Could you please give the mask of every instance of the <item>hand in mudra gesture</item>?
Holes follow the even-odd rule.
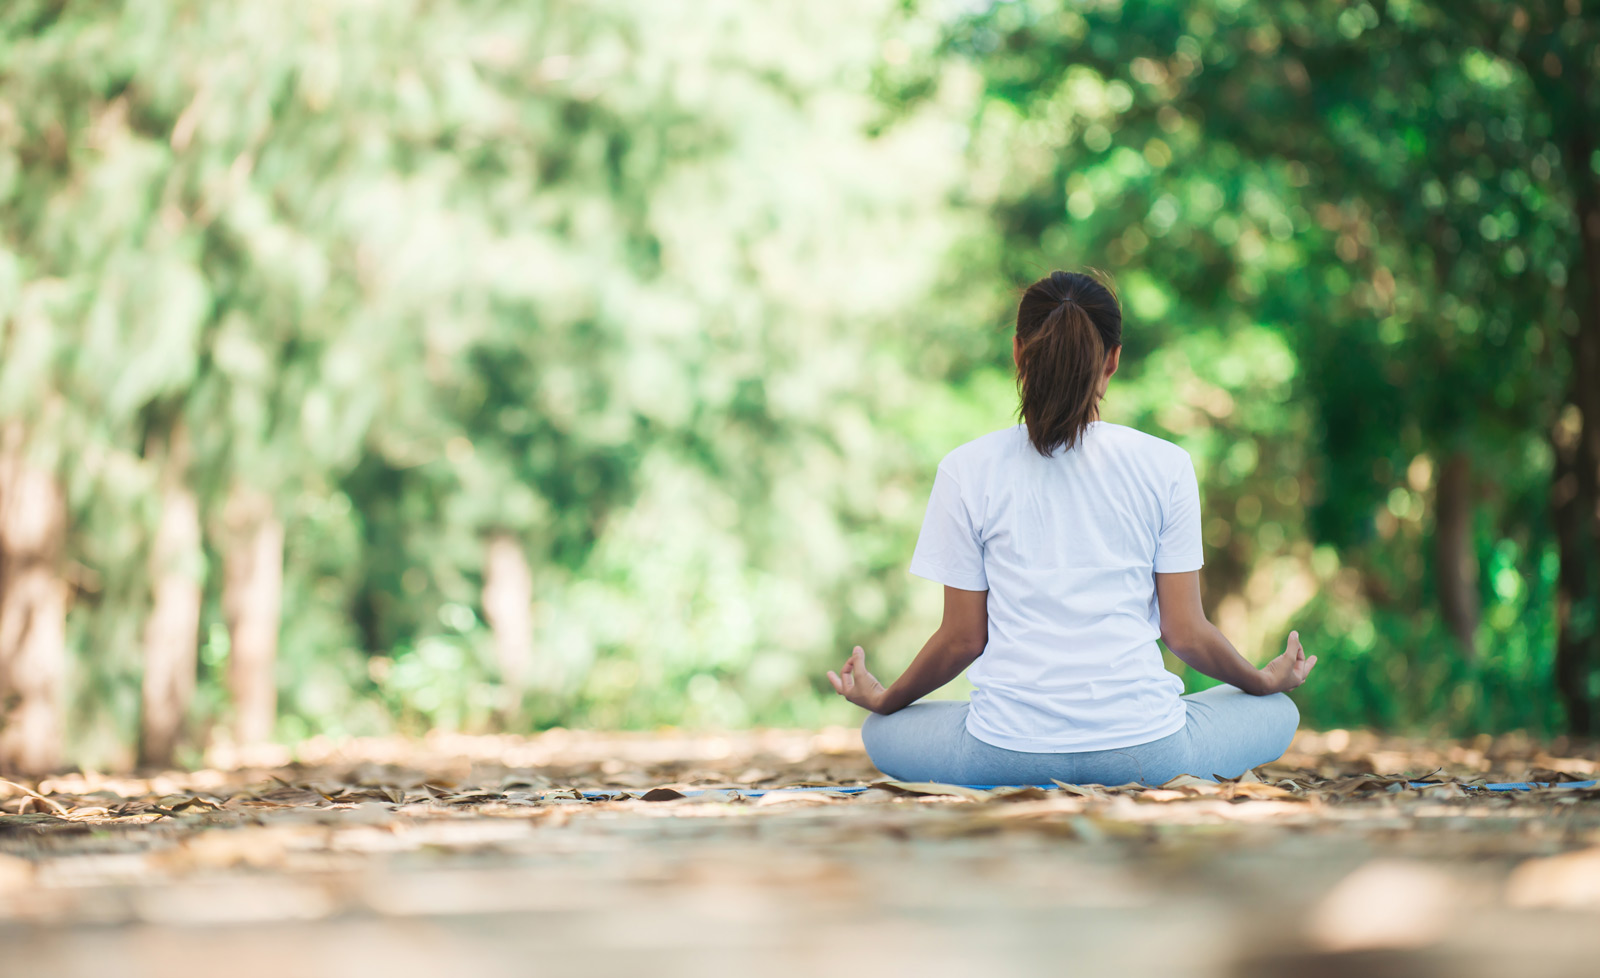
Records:
[[[1317,661],[1317,656],[1306,656],[1297,632],[1292,630],[1288,637],[1286,650],[1261,668],[1263,684],[1262,695],[1292,690],[1304,682]]]
[[[836,692],[855,704],[875,713],[880,712],[886,688],[865,668],[864,650],[857,645],[838,673],[830,670],[827,675]]]

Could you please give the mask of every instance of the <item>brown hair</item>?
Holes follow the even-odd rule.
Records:
[[[1039,453],[1049,458],[1057,448],[1073,449],[1089,423],[1098,417],[1099,390],[1108,354],[1121,345],[1121,313],[1116,296],[1107,285],[1088,274],[1056,271],[1029,286],[1022,295],[1017,314],[1019,415],[1026,424],[1029,439]]]

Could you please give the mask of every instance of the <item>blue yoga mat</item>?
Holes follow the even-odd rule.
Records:
[[[699,796],[707,794],[737,794],[743,797],[760,797],[765,795],[825,791],[849,794],[859,793],[868,790],[871,786],[838,787],[806,786],[770,789],[675,789],[685,796]],[[1570,782],[1505,782],[1476,785],[1465,784],[1461,785],[1465,790],[1510,791],[1525,791],[1537,788],[1551,787],[1577,789],[1592,788],[1600,783],[1595,780]],[[643,792],[626,789],[587,790],[580,793],[586,800],[609,800],[635,797]],[[1055,784],[1041,785],[958,785],[952,786],[977,790],[992,790],[998,788],[1024,788],[1033,787],[1045,790],[1060,790]],[[1411,786],[1420,788],[1453,782],[1411,782]]]
[[[1491,783],[1478,786],[1468,786],[1484,790],[1501,791],[1509,791],[1530,790],[1537,787],[1552,787],[1577,789],[1584,788],[1594,788],[1599,782],[1595,780],[1568,782],[1515,782]]]

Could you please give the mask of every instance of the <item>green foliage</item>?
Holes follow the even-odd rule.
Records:
[[[920,514],[912,497],[928,461],[871,419],[902,412],[929,388],[903,367],[919,304],[959,231],[937,202],[960,170],[939,115],[874,138],[866,133],[881,4],[840,19],[795,5],[758,15],[734,9],[472,2],[443,4],[111,4],[14,11],[5,26],[3,197],[14,296],[9,321],[49,320],[7,333],[3,411],[34,421],[39,404],[60,405],[34,436],[62,448],[76,512],[71,554],[89,581],[73,610],[74,646],[81,651],[79,755],[99,762],[130,741],[155,473],[144,452],[147,435],[180,411],[193,433],[208,528],[237,484],[268,493],[287,528],[279,678],[282,735],[489,724],[496,678],[478,605],[484,535],[507,530],[522,539],[536,578],[537,675],[514,724],[817,722],[849,711],[819,695],[818,671],[837,646],[887,620],[906,598],[900,556]],[[227,653],[216,573],[208,577],[200,726],[219,720]]]
[[[1535,9],[1419,3],[1178,3],[1132,0],[1070,7],[1050,2],[997,3],[953,24],[947,45],[982,74],[985,92],[974,156],[990,187],[997,220],[994,265],[1014,279],[1049,261],[1109,264],[1125,284],[1136,397],[1118,405],[1135,424],[1185,443],[1204,472],[1212,597],[1226,628],[1230,601],[1272,626],[1236,629],[1270,644],[1292,623],[1325,656],[1322,676],[1299,696],[1310,722],[1396,725],[1439,720],[1458,730],[1560,724],[1553,693],[1555,547],[1546,515],[1552,463],[1548,431],[1565,402],[1568,338],[1578,330],[1567,278],[1580,253],[1573,205],[1592,181],[1589,160],[1566,150],[1599,106],[1582,79],[1593,76],[1597,19],[1572,5]],[[1436,472],[1457,455],[1470,467],[1475,516],[1464,530],[1482,612],[1474,660],[1443,622]],[[1285,560],[1314,586],[1297,591]]]
[[[1549,697],[1556,557],[1544,505],[1552,463],[1543,428],[1560,405],[1564,295],[1575,235],[1547,81],[1476,41],[1438,5],[1012,2],[972,6],[507,2],[142,2],[10,3],[0,15],[0,405],[55,451],[71,495],[77,756],[115,762],[137,730],[138,633],[158,474],[145,446],[180,417],[192,433],[209,544],[197,731],[226,718],[219,515],[236,486],[267,493],[286,527],[280,736],[449,727],[849,722],[819,672],[861,641],[889,673],[911,658],[937,616],[937,588],[903,574],[935,461],[958,442],[1012,422],[1008,290],[1057,266],[1098,265],[1113,273],[1128,310],[1128,349],[1107,416],[1177,441],[1194,454],[1205,491],[1208,603],[1247,655],[1265,655],[1295,626],[1325,664],[1301,700],[1312,723],[1555,728]],[[535,575],[536,674],[522,703],[504,707],[481,599],[484,538],[505,531],[521,540]],[[1432,472],[1463,451],[1479,479],[1470,531],[1483,619],[1471,661],[1437,611]]]

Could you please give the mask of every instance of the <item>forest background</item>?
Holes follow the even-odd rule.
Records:
[[[1127,352],[1104,412],[1188,449],[1204,487],[1207,608],[1247,656],[1266,656],[1296,627],[1322,666],[1296,697],[1309,725],[1592,733],[1600,670],[1600,6],[1588,0],[1495,3],[1194,0],[819,3],[283,0],[10,0],[0,23],[0,769],[194,762],[202,749],[389,732],[854,722],[820,675],[857,642],[892,676],[937,623],[939,588],[905,574],[935,464],[955,444],[1015,422],[1008,335],[1018,287],[1055,267],[1105,269],[1125,301]]]

